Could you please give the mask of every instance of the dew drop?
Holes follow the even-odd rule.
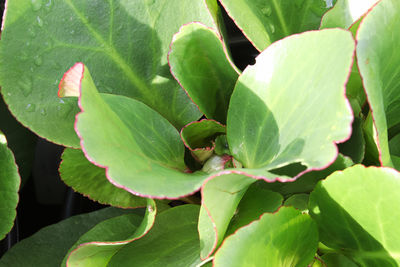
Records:
[[[42,116],[46,116],[47,114],[46,110],[43,108],[41,110],[40,108],[40,113]]]
[[[75,32],[75,30],[71,30],[70,33],[70,34],[74,34]]]
[[[42,65],[42,60],[41,56],[38,55],[34,57],[34,61],[35,65],[39,66]]]
[[[23,76],[18,83],[19,86],[24,96],[26,97],[30,95],[32,91],[33,87],[33,85],[32,78],[27,76]]]
[[[48,1],[45,5],[46,9],[49,10],[51,8],[52,4],[52,0],[48,0]]]
[[[272,12],[272,8],[270,6],[266,6],[266,7],[261,8],[261,12],[265,15],[269,17],[270,15],[271,17]]]
[[[330,8],[333,7],[333,0],[325,0],[326,4],[326,8]]]
[[[154,208],[152,206],[148,206],[148,209],[149,213],[150,213],[154,212]]]
[[[41,18],[38,16],[37,15],[36,21],[37,19],[37,23],[41,28],[43,26],[43,22]]]
[[[42,0],[31,0],[32,6],[34,11],[37,11],[41,9],[42,5]]]
[[[33,112],[37,109],[36,108],[35,104],[27,104],[26,109],[27,112]]]
[[[270,22],[269,27],[271,34],[275,33],[275,26],[271,23]]]

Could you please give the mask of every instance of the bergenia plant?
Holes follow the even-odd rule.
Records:
[[[65,147],[59,171],[65,183],[88,198],[113,207],[71,218],[42,230],[14,246],[0,261],[0,266],[271,266],[395,266],[400,265],[400,111],[400,2],[396,0],[293,0],[137,0],[133,1],[115,0],[7,0],[3,19],[0,49],[0,80],[2,96],[12,114],[24,125],[41,137]],[[10,230],[15,216],[19,178],[15,163],[4,136],[0,133],[0,238]],[[240,71],[232,60],[222,14],[223,8],[259,52],[254,64]],[[181,200],[182,205],[170,208],[169,200]]]

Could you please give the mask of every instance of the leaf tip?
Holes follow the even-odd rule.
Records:
[[[83,76],[84,69],[84,65],[82,62],[78,62],[65,73],[59,84],[59,88],[58,95],[60,97],[79,97],[80,95],[80,91],[81,83]]]

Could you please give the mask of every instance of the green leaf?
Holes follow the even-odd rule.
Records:
[[[317,249],[318,241],[318,233],[316,225],[309,216],[293,208],[283,207],[275,214],[266,213],[260,219],[240,229],[233,235],[227,238],[215,255],[214,262],[215,267],[225,266],[229,267],[254,266],[268,266],[272,267],[279,266],[305,266],[311,262]]]
[[[285,206],[291,206],[303,212],[308,211],[308,208],[309,194],[295,194],[285,200],[284,205]]]
[[[11,266],[15,267],[21,267],[32,266],[49,267],[60,266],[67,251],[79,238],[83,234],[102,221],[113,217],[132,212],[132,211],[113,208],[108,208],[97,211],[72,217],[50,226],[45,227],[30,237],[19,242],[10,249],[0,260],[0,267],[7,267]]]
[[[78,110],[75,99],[57,99],[57,85],[67,68],[77,62],[85,62],[91,70],[97,86],[101,92],[123,95],[137,99],[152,107],[164,116],[179,129],[184,125],[199,118],[201,114],[170,74],[167,62],[167,55],[172,37],[182,25],[194,21],[199,21],[210,27],[216,27],[204,1],[166,0],[106,1],[94,0],[89,2],[76,0],[54,1],[15,0],[8,3],[3,27],[0,51],[0,81],[4,98],[11,110],[18,120],[38,134],[54,142],[74,147],[79,147],[79,141],[73,129],[74,117]]]
[[[322,18],[321,24],[320,28],[334,28],[338,27],[341,28],[348,29],[364,15],[368,12],[368,10],[374,6],[379,0],[365,0],[361,1],[357,0],[338,0],[334,7],[327,12]]]
[[[11,114],[3,100],[0,95],[0,131],[2,131],[7,138],[8,146],[13,153],[18,167],[18,171],[21,177],[21,189],[24,184],[29,178],[31,174],[32,169],[37,138],[34,134],[20,124]]]
[[[397,266],[400,262],[400,230],[397,226],[400,217],[400,213],[394,212],[393,207],[400,207],[400,174],[393,169],[387,168],[365,167],[360,164],[340,172],[336,172],[318,184],[310,196],[309,208],[310,214],[317,223],[320,231],[320,238],[321,242],[343,254],[362,266]]]
[[[88,266],[98,267],[103,266],[107,266],[112,257],[123,247],[127,244],[140,238],[146,234],[154,224],[155,218],[157,212],[155,202],[149,198],[148,204],[144,218],[142,218],[135,214],[129,214],[116,217],[106,220],[98,224],[82,236],[80,238],[70,249],[67,255],[64,259],[63,266]]]
[[[147,235],[140,239],[130,243],[125,246],[115,254],[107,266],[127,266],[172,267],[180,267],[195,266],[201,262],[199,255],[199,241],[196,227],[199,210],[199,206],[191,205],[183,205],[165,211],[158,216],[153,227]]]
[[[225,126],[216,121],[203,119],[204,120],[193,122],[185,126],[181,131],[181,138],[185,145],[190,151],[194,158],[200,162],[203,162],[212,156],[215,146],[214,140],[219,136],[226,133]]]
[[[219,35],[214,31],[199,23],[192,23],[182,27],[178,33],[173,38],[169,55],[169,63],[171,67],[171,72],[186,91],[191,99],[196,103],[200,110],[205,114],[207,118],[217,120],[225,124],[230,97],[238,77],[239,72],[229,57],[227,50]]]
[[[212,253],[222,242],[231,220],[235,214],[237,208],[248,187],[258,179],[270,182],[276,181],[278,176],[261,170],[239,169],[227,169],[211,176],[203,186],[201,190],[202,194],[202,206],[200,212],[198,229],[200,237],[201,257],[203,259],[208,258]],[[238,222],[251,220],[254,214],[245,215]],[[271,207],[264,208],[272,208],[276,205],[272,203]],[[289,177],[280,177],[283,180]]]
[[[304,174],[292,182],[286,183],[279,182],[271,183],[264,183],[261,185],[265,188],[281,193],[285,198],[293,194],[304,193],[308,193],[312,191],[317,183],[321,180],[324,179],[332,173],[338,170],[342,170],[353,165],[354,165],[353,161],[347,157],[339,154],[337,158],[328,168],[321,170],[308,172]]]
[[[74,189],[74,191],[81,193],[89,198],[102,204],[107,204],[122,208],[144,207],[146,204],[146,199],[134,195],[122,189],[115,186],[108,181],[105,172],[105,170],[94,165],[87,160],[81,150],[67,148],[63,153],[62,160],[59,170],[61,178],[66,184]]]
[[[282,205],[283,197],[278,193],[265,189],[261,187],[256,183],[250,186],[244,195],[240,202],[230,223],[227,231],[225,235],[226,236],[233,234],[236,230],[250,223],[255,220],[259,219],[262,214],[268,212],[274,212]]]
[[[400,123],[400,70],[399,66],[400,58],[400,52],[396,51],[400,41],[400,32],[396,30],[400,27],[400,21],[398,15],[400,11],[400,2],[396,0],[385,0],[378,3],[366,16],[359,27],[357,38],[357,58],[361,76],[362,76],[376,130],[377,135],[374,141],[380,153],[379,157],[380,161],[383,166],[392,166],[388,143],[388,130],[392,127]],[[377,39],[375,33],[380,33]]]
[[[82,112],[77,116],[76,129],[81,139],[82,147],[89,160],[98,166],[105,167],[108,180],[116,186],[134,194],[145,196],[154,196],[160,198],[176,198],[194,192],[201,186],[202,182],[207,176],[202,173],[187,174],[183,172],[185,168],[184,159],[184,146],[177,131],[166,119],[143,103],[127,97],[107,94],[99,94],[86,67],[82,63],[78,63],[66,74],[66,78],[79,74],[76,78],[77,83],[81,88],[81,94],[79,101]]]
[[[338,145],[339,151],[344,155],[350,157],[353,161],[355,163],[361,163],[364,158],[365,152],[365,141],[363,133],[362,126],[363,120],[359,117],[355,117],[352,126],[352,134],[350,138],[350,139],[343,143]]]
[[[16,209],[19,199],[18,192],[20,184],[20,178],[18,173],[18,169],[13,155],[11,151],[7,146],[7,142],[6,138],[0,130],[0,200],[0,240],[2,240],[8,232],[12,229],[16,215]]]
[[[334,1],[330,0],[295,0],[291,1],[281,0],[273,0],[269,1],[259,0],[219,0],[239,28],[243,31],[246,36],[260,52],[273,42],[295,33],[298,33],[319,28],[322,15],[331,7]]]
[[[227,126],[227,138],[232,155],[247,168],[260,168],[273,169],[293,163],[301,163],[309,169],[321,169],[333,162],[337,155],[337,148],[335,142],[339,142],[348,138],[351,132],[351,123],[353,118],[350,106],[344,94],[346,81],[351,68],[354,46],[354,40],[349,32],[339,29],[328,29],[324,30],[309,32],[289,37],[270,46],[257,57],[255,65],[247,67],[237,82],[230,104]]]
[[[323,260],[327,267],[334,267],[338,266],[343,267],[357,267],[357,265],[345,256],[341,254],[331,253],[327,253],[322,256],[322,260]]]

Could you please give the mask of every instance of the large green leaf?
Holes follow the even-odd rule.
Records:
[[[63,266],[92,266],[94,267],[107,266],[112,257],[124,246],[129,243],[144,236],[154,224],[155,218],[157,212],[155,202],[149,198],[148,204],[144,218],[142,218],[135,214],[129,214],[116,217],[106,220],[98,224],[89,231],[80,237],[80,239],[70,248],[69,252],[64,259]]]
[[[396,0],[383,0],[378,3],[366,16],[362,22],[357,33],[357,56],[358,64],[363,80],[376,130],[376,136],[372,136],[380,153],[380,161],[383,166],[392,166],[388,142],[388,130],[400,123],[400,53],[397,48],[400,46],[400,31],[396,30],[400,28],[399,11],[400,13],[400,2]],[[379,38],[375,37],[379,34]]]
[[[75,147],[79,146],[78,139],[73,129],[74,115],[78,110],[74,99],[57,99],[57,85],[65,71],[76,62],[83,62],[89,66],[101,92],[129,96],[144,102],[159,112],[178,128],[200,117],[200,112],[170,75],[167,60],[167,55],[172,37],[182,24],[198,21],[215,28],[212,17],[203,0],[159,0],[155,1],[139,0],[132,1],[122,0],[113,1],[97,0],[88,1],[76,0],[52,1],[34,0],[17,0],[8,2],[2,35],[0,51],[0,80],[3,95],[11,110],[18,120],[38,134],[54,142]]]
[[[400,173],[390,168],[365,167],[360,164],[340,172],[336,172],[318,184],[310,196],[309,208],[310,214],[319,226],[321,242],[353,260],[361,266],[398,266],[400,262],[400,228],[396,226],[400,220],[400,213],[396,210],[400,205]]]
[[[240,29],[259,51],[263,50],[273,42],[295,33],[298,33],[319,28],[322,15],[330,8],[335,1],[329,0],[295,0],[291,1],[283,0],[272,0],[268,1],[262,0],[220,0],[221,3]]]
[[[199,210],[199,206],[191,205],[183,205],[165,211],[158,216],[153,227],[149,233],[142,238],[130,243],[125,246],[115,254],[107,266],[137,266],[160,267],[184,267],[195,266],[201,262],[199,255],[199,243],[198,234],[196,228]]]
[[[69,82],[71,77],[75,78],[77,89],[82,88],[79,102],[82,112],[77,116],[76,129],[80,137],[83,150],[90,161],[101,167],[105,167],[108,180],[115,185],[137,195],[146,196],[152,196],[160,198],[176,198],[196,191],[207,176],[203,173],[185,174],[184,153],[184,146],[177,131],[166,119],[143,103],[128,97],[106,94],[99,94],[87,69],[82,63],[78,63],[65,74],[65,80]],[[66,85],[63,89],[70,90]]]
[[[337,155],[337,148],[335,142],[346,140],[351,133],[352,113],[344,92],[347,79],[351,67],[355,44],[351,34],[345,30],[337,29],[327,29],[319,31],[314,31],[292,36],[271,45],[257,57],[255,65],[247,67],[239,79],[232,96],[228,113],[227,132],[228,143],[233,156],[247,168],[262,168],[271,169],[287,165],[291,163],[301,163],[308,168],[322,169],[333,162]]]
[[[30,237],[19,242],[15,245],[0,259],[0,267],[7,267],[11,266],[16,267],[23,267],[32,266],[49,267],[60,266],[67,251],[79,238],[83,234],[102,221],[107,219],[127,213],[131,213],[132,211],[113,208],[108,208],[86,214],[74,216],[61,222],[44,228],[39,231]]]
[[[171,72],[204,114],[210,119],[214,119],[226,124],[227,113],[230,97],[238,77],[239,72],[227,54],[227,49],[222,41],[220,36],[214,31],[199,23],[194,23],[183,26],[180,30],[174,37],[169,55],[169,63],[171,67]]]
[[[238,229],[250,223],[255,220],[259,219],[262,214],[268,212],[275,212],[282,204],[283,198],[280,194],[263,188],[256,183],[250,186],[240,201],[238,206],[226,232],[226,236],[234,233]]]
[[[340,254],[333,253],[323,254],[322,259],[327,267],[338,267],[336,266],[343,267],[356,267],[357,265],[346,257],[344,255]]]
[[[11,229],[13,225],[16,214],[16,208],[19,200],[18,193],[19,188],[20,184],[20,178],[18,173],[18,169],[13,155],[9,148],[7,146],[7,142],[6,138],[0,130],[0,240],[2,240],[5,236]]]
[[[357,21],[375,4],[380,0],[365,0],[361,1],[357,0],[338,0],[334,7],[324,14],[322,18],[321,24],[320,28],[334,28],[338,27],[346,29],[350,28],[353,24]]]
[[[240,229],[233,235],[227,238],[215,255],[214,262],[214,267],[227,266],[225,267],[258,266],[274,267],[279,266],[305,266],[311,262],[317,249],[318,239],[318,231],[316,225],[309,216],[293,208],[283,207],[275,214],[266,213],[260,219]]]
[[[277,175],[260,170],[240,169],[227,169],[213,175],[206,181],[201,190],[202,194],[202,207],[200,211],[199,222],[198,228],[200,237],[201,257],[203,259],[208,258],[222,242],[231,221],[242,198],[245,194],[249,186],[257,180],[263,180],[269,182],[277,181]],[[246,215],[246,211],[237,222],[239,226],[257,217],[256,212],[265,209],[273,208],[276,205],[271,203],[273,205],[266,207],[256,207]],[[279,179],[284,180],[289,177],[282,177]],[[252,201],[251,197],[250,199],[245,202]],[[257,192],[262,195],[264,192]],[[275,200],[275,195],[271,197]]]
[[[74,189],[74,191],[78,192],[99,203],[113,205],[122,208],[144,207],[146,204],[146,199],[133,195],[125,190],[122,189],[115,186],[108,181],[103,168],[99,168],[88,161],[81,150],[67,148],[62,155],[62,161],[59,170],[61,178],[66,184]]]

